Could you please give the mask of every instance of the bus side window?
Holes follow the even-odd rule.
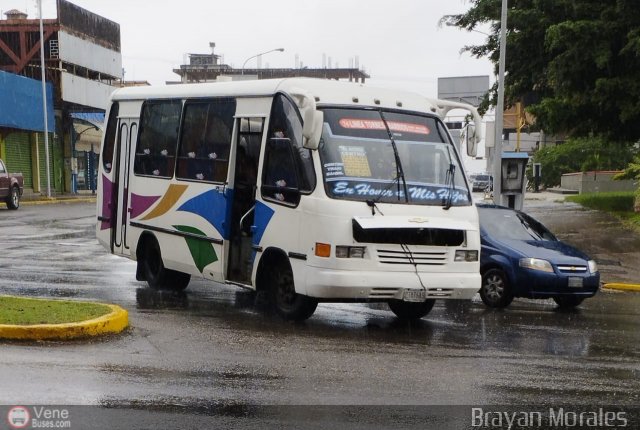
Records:
[[[181,100],[160,100],[162,101],[144,102],[142,109],[141,122],[134,164],[134,173],[138,175],[147,175],[168,178],[172,177],[174,173],[175,155],[182,104]]]
[[[298,187],[298,180],[296,172],[296,165],[294,159],[291,143],[288,138],[271,138],[267,143],[264,161],[262,187],[262,194],[263,198],[293,205],[298,205],[300,198],[300,193]]]
[[[183,126],[178,154],[177,171],[176,176],[181,179],[212,182],[225,182],[227,178],[231,133],[236,104],[234,99],[218,99],[205,101],[189,101],[185,104]]]
[[[298,111],[293,102],[283,94],[276,94],[271,111],[268,135],[271,138],[282,136],[290,140],[290,147],[293,149],[292,154],[298,179],[296,186],[303,193],[310,193],[315,189],[316,183],[316,179],[310,150],[302,147],[302,120]]]
[[[117,131],[117,126],[119,107],[119,103],[116,102],[112,104],[109,115],[104,141],[104,148],[101,154],[103,168],[106,173],[110,173],[112,168],[113,158],[116,139]]]

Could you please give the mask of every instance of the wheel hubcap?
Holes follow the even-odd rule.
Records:
[[[504,283],[501,277],[497,275],[492,276],[488,277],[485,286],[485,292],[488,297],[493,300],[498,300],[503,296],[504,290]]]

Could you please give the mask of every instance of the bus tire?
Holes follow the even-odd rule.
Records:
[[[271,289],[272,303],[277,314],[286,320],[301,321],[308,319],[314,312],[318,303],[316,299],[299,294],[295,290],[293,274],[290,264],[281,262],[273,267],[271,271],[270,284]]]
[[[388,303],[389,307],[394,314],[401,320],[416,321],[427,315],[431,310],[435,303],[435,299],[428,299],[423,302],[407,302],[399,300],[390,300]]]
[[[159,245],[156,238],[149,235],[145,241],[144,252],[144,257],[141,263],[145,278],[148,284],[152,289],[161,290],[167,290],[182,291],[187,287],[190,281],[190,275],[165,268],[163,262]]]
[[[19,189],[17,186],[13,186],[9,194],[6,199],[6,204],[8,209],[15,210],[19,209],[20,203],[20,194]]]

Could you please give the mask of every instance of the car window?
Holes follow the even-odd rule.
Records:
[[[491,237],[506,239],[525,240],[548,240],[553,241],[557,240],[551,232],[539,222],[530,216],[526,214],[508,209],[490,208],[479,208],[480,223],[483,233]]]

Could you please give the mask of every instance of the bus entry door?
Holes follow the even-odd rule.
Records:
[[[253,247],[255,200],[257,180],[258,163],[262,139],[264,118],[237,118],[236,128],[238,132],[235,146],[235,169],[233,187],[233,199],[231,211],[229,250],[229,260],[227,264],[227,279],[234,282],[250,286],[254,259]]]
[[[135,119],[125,118],[121,118],[120,120],[118,137],[114,160],[115,164],[116,174],[114,182],[114,208],[112,213],[115,215],[115,222],[112,223],[112,253],[123,255],[129,253],[129,246],[127,240],[127,228],[129,220],[130,196],[129,188],[130,175],[132,168],[132,151],[135,146],[135,140],[137,136],[137,123]]]

